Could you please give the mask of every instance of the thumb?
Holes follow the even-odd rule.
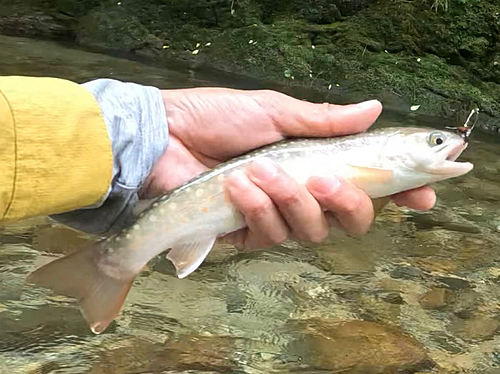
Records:
[[[284,136],[308,136],[313,137],[346,135],[361,132],[367,129],[373,124],[380,114],[382,110],[382,104],[377,100],[366,101],[358,104],[344,105],[338,105],[326,103],[318,104],[296,99],[280,93],[268,91],[261,97],[262,101],[261,105],[265,107],[271,106],[274,110],[267,111],[271,115],[277,130]]]

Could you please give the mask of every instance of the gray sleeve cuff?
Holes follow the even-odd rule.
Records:
[[[96,205],[67,213],[51,216],[55,220],[76,229],[96,234],[101,234],[121,229],[132,217],[133,207],[138,200],[137,193],[150,173],[155,163],[166,150],[168,143],[168,127],[165,108],[160,90],[154,87],[145,86],[108,79],[98,79],[81,85],[92,93],[100,106],[112,144],[113,160],[113,176],[112,183],[104,199]]]

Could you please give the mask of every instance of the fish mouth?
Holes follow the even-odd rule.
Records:
[[[451,149],[446,149],[447,153],[445,159],[445,161],[449,161],[454,162],[463,152],[467,147],[469,143],[465,143],[461,144],[458,144],[454,146],[446,147]]]
[[[473,164],[468,162],[456,162],[456,160],[463,152],[467,148],[468,144],[467,142],[462,142],[458,144],[451,144],[446,146],[441,149],[439,153],[442,153],[442,157],[440,162],[432,168],[432,174],[443,174],[451,176],[459,176],[467,173],[473,168]]]

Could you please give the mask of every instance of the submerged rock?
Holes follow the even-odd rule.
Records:
[[[172,370],[176,371],[181,370],[203,372],[230,373],[234,372],[235,365],[232,359],[232,352],[236,349],[234,345],[237,339],[218,337],[185,336],[175,340],[169,340],[163,345],[144,338],[137,338],[124,340],[115,346],[102,351],[92,368],[93,374],[144,372],[164,372]]]
[[[303,363],[317,370],[325,370],[333,372],[343,372],[369,374],[412,373],[434,367],[434,363],[428,356],[422,344],[415,339],[405,335],[400,331],[376,323],[363,321],[352,321],[340,323],[335,321],[319,319],[312,319],[304,321],[295,321],[291,324],[303,331],[299,338],[290,344],[291,351],[302,357]]]
[[[442,309],[445,307],[448,300],[450,296],[450,291],[444,288],[433,288],[430,290],[421,297],[419,301],[421,306],[425,309]]]
[[[480,341],[486,340],[491,338],[495,335],[499,328],[499,323],[497,319],[485,316],[477,315],[479,316],[474,316],[470,319],[466,320],[458,319],[451,324],[449,330],[460,337],[465,340]]]
[[[391,278],[398,279],[418,279],[422,278],[424,274],[423,271],[417,268],[408,266],[401,266],[394,268],[390,273]]]

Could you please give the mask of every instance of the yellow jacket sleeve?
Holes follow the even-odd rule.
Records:
[[[107,193],[111,182],[113,166],[113,158],[110,139],[100,108],[93,95],[79,85],[66,80],[51,78],[23,77],[10,77],[0,77],[0,222],[12,221],[39,215],[55,214],[88,206],[99,202]]]

